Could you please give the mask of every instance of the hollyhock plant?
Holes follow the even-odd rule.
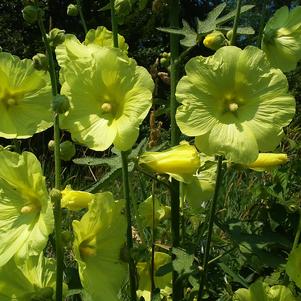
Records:
[[[120,255],[126,241],[126,219],[123,213],[124,207],[124,201],[114,201],[112,194],[108,192],[95,194],[95,199],[90,203],[88,212],[82,217],[80,221],[73,221],[73,228],[75,236],[73,247],[75,258],[78,262],[80,279],[84,289],[91,296],[92,300],[105,301],[117,301],[120,288],[127,277],[127,264],[120,259]]]
[[[54,221],[53,216],[52,205],[49,198],[44,178],[40,164],[36,157],[31,153],[25,152],[20,155],[16,153],[2,150],[0,152],[0,253],[0,266],[6,264],[14,255],[16,259],[23,259],[28,256],[39,255],[47,243],[49,234],[52,233]]]
[[[100,47],[97,52],[91,54],[91,59],[87,61],[75,61],[68,64],[62,70],[62,75],[65,80],[62,86],[61,93],[68,97],[71,105],[70,109],[66,115],[61,117],[60,124],[62,128],[71,132],[73,140],[83,144],[92,149],[98,151],[103,151],[110,147],[112,144],[121,151],[125,151],[131,148],[137,139],[139,132],[139,126],[148,113],[152,103],[152,92],[154,85],[150,75],[144,67],[139,67],[134,60],[127,57],[124,52],[119,49],[115,48]]]
[[[30,137],[34,134],[43,131],[52,126],[53,114],[51,110],[51,102],[52,98],[51,93],[50,79],[47,73],[34,69],[32,61],[28,59],[21,60],[17,57],[5,52],[0,52],[0,110],[1,114],[0,123],[0,136],[8,139],[17,138],[26,138]]]
[[[250,45],[243,50],[234,46],[226,46],[219,49],[213,56],[207,57],[200,56],[191,59],[185,66],[186,74],[179,82],[176,93],[177,99],[181,104],[177,110],[176,117],[177,123],[181,131],[188,136],[196,136],[195,143],[199,150],[208,155],[219,154],[234,162],[247,164],[255,161],[258,156],[259,151],[272,151],[279,143],[283,133],[283,128],[290,123],[295,111],[295,99],[288,92],[288,84],[285,75],[278,69],[272,68],[263,51]]]
[[[252,169],[256,171],[262,171],[269,170],[286,163],[288,162],[288,158],[287,154],[281,153],[260,153],[255,161],[245,166],[246,167]]]
[[[279,68],[283,71],[286,72],[294,70],[301,59],[301,5],[289,10],[286,5],[277,10],[267,23],[264,29],[262,44],[262,48],[266,53],[273,67]]]

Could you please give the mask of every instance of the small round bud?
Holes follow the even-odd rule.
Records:
[[[61,160],[66,161],[70,161],[74,156],[76,152],[75,145],[70,141],[65,141],[60,144],[60,156]]]
[[[231,30],[233,29],[229,30],[226,34],[227,39],[230,40],[232,39],[233,34],[233,30]]]
[[[59,45],[63,43],[65,39],[65,31],[57,28],[53,28],[47,35],[50,46],[54,48]]]
[[[67,8],[67,15],[70,16],[77,16],[78,14],[78,9],[77,5],[73,4],[69,4]]]
[[[43,70],[47,71],[48,69],[48,59],[46,55],[42,53],[36,53],[38,54],[34,55],[32,59],[33,63],[33,67],[38,70]]]
[[[70,107],[70,104],[68,98],[66,96],[58,94],[54,97],[52,105],[52,109],[55,113],[62,114],[68,111]]]
[[[61,191],[55,188],[53,188],[50,192],[49,194],[52,202],[55,202],[61,200],[62,196]]]
[[[213,50],[217,50],[220,48],[229,44],[229,42],[221,31],[215,31],[207,35],[203,41],[204,46],[208,48]]]
[[[27,22],[31,24],[33,24],[38,21],[39,11],[40,9],[33,5],[26,5],[22,11],[23,19]]]
[[[50,140],[48,143],[48,147],[49,151],[52,151],[53,153],[55,146],[55,141],[54,140]]]

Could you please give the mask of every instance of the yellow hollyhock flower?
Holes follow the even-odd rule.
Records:
[[[115,48],[99,47],[98,51],[92,54],[90,60],[85,59],[73,61],[66,65],[61,71],[62,76],[65,80],[63,83],[61,93],[67,96],[70,101],[70,108],[68,112],[65,116],[61,116],[60,124],[62,128],[70,131],[73,139],[74,140],[85,145],[91,149],[98,151],[102,151],[107,149],[113,144],[119,151],[125,151],[131,148],[137,139],[139,132],[139,126],[148,113],[152,103],[152,92],[154,84],[149,73],[142,67],[137,66],[135,61],[127,57],[123,51]]]
[[[139,164],[143,167],[147,168],[154,172],[161,174],[167,174],[179,181],[186,182],[190,182],[193,176],[196,172],[200,165],[200,160],[199,155],[195,147],[186,143],[184,143],[177,146],[171,148],[164,151],[158,152],[146,152],[139,157]]]
[[[66,64],[73,60],[79,60],[81,61],[90,60],[92,53],[97,52],[100,47],[114,47],[113,43],[113,39],[112,32],[107,29],[104,26],[100,26],[95,29],[90,29],[87,33],[85,39],[83,43],[80,42],[75,35],[69,34],[65,35],[65,39],[63,43],[57,46],[55,50],[57,60],[61,68],[65,68]],[[128,46],[125,41],[124,37],[118,34],[118,40],[119,48],[126,52],[128,51]]]
[[[0,52],[0,111],[1,115],[0,122],[0,136],[8,139],[15,138],[26,138],[30,137],[34,134],[43,131],[52,126],[52,122],[53,116],[51,108],[51,103],[52,97],[49,77],[47,73],[34,69],[32,61],[28,59],[21,60],[17,57],[5,52]]]
[[[143,297],[146,301],[150,301],[151,293],[151,281],[150,266],[150,262],[137,262],[138,282],[138,288],[137,292],[138,298]],[[160,289],[160,294],[168,298],[172,291],[171,287],[172,275],[171,273],[168,273],[163,276],[155,276],[154,279],[156,287]],[[171,262],[171,258],[168,254],[160,252],[155,252],[154,259],[154,265],[155,273],[161,267]]]
[[[290,10],[289,10],[287,6],[283,6],[275,12],[275,13],[265,26],[262,43],[262,48],[265,52],[273,67],[280,68],[280,69],[285,72],[291,71],[295,69],[297,64],[301,59],[301,6],[298,6]]]
[[[287,154],[281,153],[260,153],[255,161],[245,166],[251,169],[258,171],[264,171],[278,166],[284,164],[288,162],[288,158]]]
[[[73,211],[79,210],[84,208],[88,208],[89,203],[94,199],[94,195],[91,193],[83,191],[77,191],[72,189],[70,185],[67,185],[63,191],[60,192],[62,193],[61,206],[63,208],[67,208],[70,210],[75,210]]]
[[[28,257],[22,265],[18,266],[12,258],[6,265],[0,268],[0,301],[20,301],[37,300],[50,301],[54,300],[56,284],[56,265],[54,260],[49,258],[45,258],[42,253],[38,256]],[[64,290],[66,290],[66,286],[64,286]]]
[[[257,159],[259,151],[265,152],[274,150],[281,140],[283,133],[283,128],[289,124],[295,112],[295,99],[288,92],[288,84],[285,76],[280,69],[272,68],[264,52],[254,46],[248,46],[243,50],[234,46],[226,46],[217,50],[213,56],[207,57],[198,56],[191,59],[185,66],[186,75],[179,81],[176,92],[177,99],[181,104],[176,111],[176,121],[181,131],[186,135],[195,137],[195,143],[198,149],[207,155],[224,154],[230,161],[243,164],[248,164],[253,162]]]
[[[83,287],[92,298],[92,300],[103,301],[117,301],[119,291],[127,277],[127,264],[120,260],[120,253],[126,241],[126,219],[123,212],[124,208],[124,201],[114,201],[112,194],[108,192],[95,194],[95,199],[90,203],[88,212],[84,215],[80,221],[74,221],[72,223],[75,236],[73,247],[74,253],[79,266],[79,274]]]
[[[0,250],[0,267],[7,263],[14,255],[16,259],[23,259],[29,256],[38,255],[43,250],[47,243],[49,234],[52,233],[54,223],[52,205],[49,198],[44,178],[40,164],[36,157],[32,153],[24,152],[21,155],[1,149],[0,154]]]
[[[207,34],[203,41],[204,46],[208,48],[213,50],[217,50],[220,48],[229,44],[229,42],[226,38],[222,32],[218,31],[214,31],[211,33]]]

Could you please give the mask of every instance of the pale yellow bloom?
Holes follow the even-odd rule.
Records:
[[[141,155],[139,159],[139,164],[159,174],[167,174],[179,181],[186,182],[190,182],[192,179],[192,177],[200,166],[200,160],[199,155],[195,147],[186,143],[184,143],[177,146],[171,148],[167,150],[160,152],[147,152]]]
[[[77,191],[72,189],[71,186],[67,185],[65,189],[61,192],[62,194],[61,207],[66,208],[70,210],[75,210],[73,211],[79,210],[83,208],[88,208],[89,203],[94,199],[94,195],[88,192],[82,191]]]
[[[246,165],[246,167],[258,171],[264,171],[280,165],[284,164],[288,162],[288,158],[287,154],[281,153],[260,153],[256,161],[255,161],[250,164]]]

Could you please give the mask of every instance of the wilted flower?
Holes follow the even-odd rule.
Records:
[[[54,259],[45,258],[42,253],[38,256],[28,257],[22,265],[18,266],[12,258],[6,265],[0,268],[0,295],[1,301],[18,301],[37,300],[50,301],[54,300],[56,283],[56,278],[55,274],[56,266]]]
[[[249,289],[241,288],[235,292],[233,297],[233,301],[257,301],[261,300],[268,301],[297,301],[297,298],[295,298],[289,288],[285,286],[281,285],[275,285],[271,287],[266,283],[261,281],[262,280],[258,280],[251,285]]]
[[[291,71],[295,69],[298,61],[301,59],[301,6],[298,6],[290,10],[289,10],[287,6],[283,6],[275,12],[274,16],[267,22],[264,31],[262,43],[262,48],[265,52],[272,65],[273,66],[279,68],[285,72]]]
[[[189,136],[196,136],[195,143],[199,150],[208,155],[223,154],[230,160],[234,162],[248,164],[255,161],[259,151],[271,151],[279,144],[283,131],[283,127],[289,124],[295,112],[295,104],[294,97],[288,94],[288,84],[285,75],[278,69],[271,68],[264,52],[253,46],[247,47],[243,50],[233,46],[227,46],[220,48],[212,57],[194,57],[186,65],[186,75],[178,83],[176,95],[178,100],[182,105],[178,107],[176,115],[177,124],[183,133]]]
[[[42,71],[35,70],[30,59],[21,60],[17,57],[5,52],[0,52],[0,111],[1,115],[0,122],[0,136],[8,139],[17,138],[26,138],[30,137],[34,134],[43,131],[52,126],[53,115],[51,109],[51,88],[48,74]]]
[[[124,201],[114,201],[112,194],[108,192],[95,194],[95,199],[90,203],[88,212],[84,215],[80,221],[73,221],[73,227],[75,238],[73,246],[74,254],[79,266],[79,274],[83,287],[94,300],[101,301],[113,301],[118,300],[117,296],[120,289],[127,276],[127,264],[120,260],[120,254],[126,240],[126,220],[125,216],[122,212],[124,209]]]
[[[200,212],[203,207],[205,202],[209,201],[212,197],[214,192],[216,180],[216,163],[213,157],[208,157],[205,156],[201,157],[202,163],[199,172],[195,175],[190,183],[182,183],[182,193],[184,202],[189,206],[189,208],[196,212]]]
[[[0,255],[0,266],[4,266],[14,255],[19,259],[23,259],[28,256],[38,255],[46,245],[48,240],[48,235],[52,233],[54,224],[52,206],[50,201],[39,161],[32,153],[25,152],[21,155],[1,149],[0,154]]]
[[[137,292],[138,298],[144,297],[145,301],[151,301],[151,285],[150,262],[137,262],[138,282],[138,288]],[[161,276],[155,276],[154,279],[156,288],[160,288],[160,292],[162,296],[168,297],[168,295],[172,293],[171,286],[172,275],[171,272]],[[154,259],[154,266],[155,274],[159,269],[159,268],[171,262],[171,258],[168,254],[160,252],[155,252]]]
[[[217,50],[222,47],[228,45],[228,41],[222,32],[218,31],[214,31],[211,33],[207,34],[203,41],[204,46],[208,48],[213,50]]]
[[[149,169],[154,172],[161,174],[167,174],[179,181],[186,182],[191,181],[193,176],[196,172],[200,165],[200,160],[199,155],[195,147],[186,143],[184,143],[177,146],[171,148],[164,151],[158,152],[146,152],[142,154],[139,158],[139,164],[143,167]]]
[[[94,195],[88,192],[82,191],[77,191],[72,189],[71,186],[67,185],[65,189],[61,192],[62,194],[61,205],[63,208],[67,208],[70,210],[79,210],[83,208],[88,208],[89,203],[94,199]]]
[[[91,149],[99,151],[105,150],[113,144],[118,150],[125,151],[132,147],[138,137],[140,124],[146,116],[151,106],[152,92],[154,84],[147,70],[142,67],[136,65],[135,61],[127,57],[120,49],[114,48],[99,47],[98,51],[91,54],[91,59],[87,61],[79,61],[71,62],[62,69],[62,75],[65,80],[62,86],[61,93],[65,95],[69,98],[71,107],[66,116],[62,116],[60,125],[64,129],[70,131],[74,140],[87,146]]]
[[[153,213],[153,203],[152,196],[151,196],[146,199],[146,200],[139,204],[138,211],[139,217],[142,222],[143,226],[147,226],[152,227]],[[154,204],[155,214],[155,225],[161,220],[170,216],[170,210],[171,210],[169,206],[165,206],[161,204],[159,200],[155,198]]]
[[[288,158],[287,154],[281,153],[260,153],[255,161],[245,166],[247,167],[254,170],[259,171],[264,171],[278,166],[284,164],[288,162]]]

